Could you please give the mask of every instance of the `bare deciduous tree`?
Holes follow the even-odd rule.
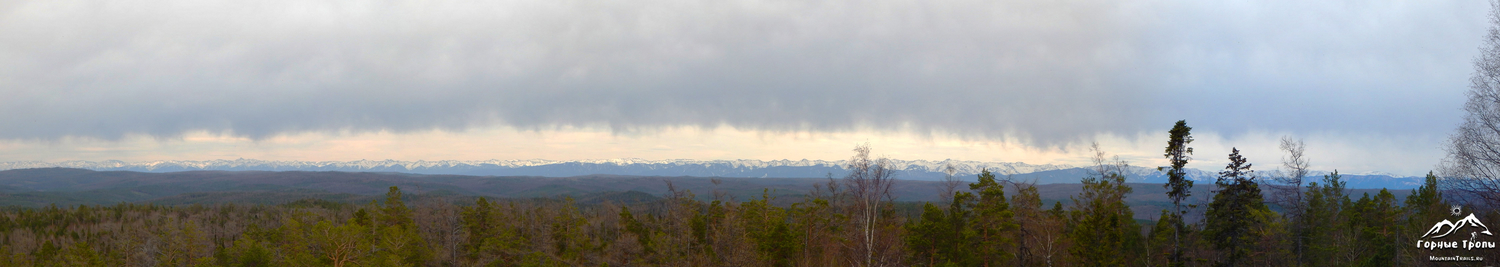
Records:
[[[1446,149],[1448,154],[1440,167],[1444,187],[1458,191],[1457,197],[1479,204],[1500,208],[1500,10],[1500,2],[1491,2],[1492,7],[1489,17],[1490,26],[1487,31],[1479,56],[1474,62],[1475,71],[1472,77],[1467,102],[1463,108],[1466,113],[1463,123],[1450,137],[1449,143]]]
[[[1110,157],[1100,146],[1096,141],[1091,145],[1090,150],[1093,154],[1090,159],[1094,164],[1093,175],[1098,175],[1107,178],[1112,174],[1118,175],[1123,178],[1128,173],[1129,167],[1128,163],[1120,159],[1118,155]]]
[[[858,233],[854,239],[856,247],[854,249],[856,256],[861,257],[852,265],[865,266],[877,266],[895,262],[891,257],[897,254],[890,251],[896,242],[883,242],[888,233],[881,232],[884,222],[882,212],[885,208],[883,204],[894,200],[890,191],[894,183],[894,170],[887,158],[871,158],[869,144],[860,144],[852,151],[857,152],[848,163],[849,175],[844,178],[843,184],[852,201],[850,202]]]
[[[943,171],[945,175],[944,179],[938,184],[939,188],[939,194],[938,198],[942,203],[946,204],[950,203],[958,187],[963,184],[962,180],[954,176],[957,172],[957,168],[950,163],[946,163]]]
[[[1282,167],[1275,179],[1276,183],[1267,184],[1271,190],[1272,202],[1281,207],[1285,210],[1284,216],[1292,222],[1293,232],[1300,233],[1304,225],[1300,223],[1305,212],[1302,190],[1305,178],[1309,171],[1309,160],[1304,156],[1305,144],[1300,140],[1296,140],[1288,136],[1283,136],[1280,141],[1280,148],[1285,154],[1282,159]],[[1300,263],[1304,254],[1303,238],[1299,237],[1294,243],[1294,252]]]

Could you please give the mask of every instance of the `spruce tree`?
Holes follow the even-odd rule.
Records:
[[[1229,156],[1230,163],[1219,174],[1220,176],[1216,183],[1218,187],[1206,214],[1207,220],[1204,231],[1215,247],[1223,253],[1223,266],[1236,266],[1249,255],[1257,238],[1251,229],[1262,222],[1255,212],[1268,212],[1260,189],[1255,180],[1254,172],[1245,158],[1240,155],[1238,149],[1234,148]]]

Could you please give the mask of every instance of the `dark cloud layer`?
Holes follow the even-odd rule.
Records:
[[[49,140],[68,136],[112,139],[133,133],[169,137],[200,130],[261,138],[285,133],[450,130],[501,125],[529,128],[603,125],[622,132],[684,125],[769,130],[841,131],[859,129],[954,133],[979,138],[1022,138],[1050,145],[1103,132],[1129,133],[1167,127],[1178,118],[1228,133],[1250,130],[1375,132],[1395,134],[1443,134],[1454,125],[1487,6],[1473,1],[1369,3],[1365,1],[1270,4],[1173,3],[1098,1],[148,1],[144,2],[22,1],[0,4],[0,114],[0,138]]]

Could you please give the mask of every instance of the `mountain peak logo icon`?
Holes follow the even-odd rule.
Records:
[[[1481,223],[1473,213],[1471,213],[1466,217],[1456,222],[1444,220],[1434,225],[1430,230],[1425,233],[1422,237],[1427,238],[1439,238],[1450,235],[1460,229],[1473,227],[1483,229],[1475,233],[1493,236],[1488,227]]]

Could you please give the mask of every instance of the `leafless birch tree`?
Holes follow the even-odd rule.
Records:
[[[1291,222],[1292,232],[1301,233],[1305,227],[1301,222],[1304,216],[1306,208],[1303,199],[1302,189],[1304,185],[1304,179],[1309,173],[1309,160],[1304,156],[1305,146],[1303,141],[1294,139],[1289,136],[1283,136],[1280,141],[1280,148],[1285,154],[1282,159],[1282,167],[1275,179],[1276,183],[1267,184],[1271,190],[1272,202],[1282,207],[1285,211],[1284,216]],[[1305,247],[1302,235],[1295,240],[1294,252],[1299,262],[1301,262]]]
[[[1496,207],[1500,207],[1500,13],[1495,9],[1500,8],[1500,2],[1492,2],[1487,32],[1479,55],[1474,62],[1475,71],[1471,79],[1470,89],[1467,94],[1468,100],[1463,109],[1466,113],[1463,123],[1450,137],[1449,143],[1446,149],[1448,154],[1439,168],[1443,177],[1440,181],[1446,188],[1457,191],[1457,197],[1472,203]]]
[[[882,242],[889,233],[882,233],[883,223],[882,211],[886,202],[893,201],[893,196],[890,191],[894,181],[894,172],[888,159],[884,158],[871,159],[869,144],[860,144],[853,150],[856,154],[849,162],[847,167],[850,172],[843,180],[844,187],[851,198],[851,206],[858,231],[855,242],[854,254],[862,258],[852,265],[865,266],[877,266],[895,262],[891,257],[897,254],[891,251],[894,242]]]
[[[939,190],[939,194],[938,198],[941,203],[948,204],[952,201],[953,196],[957,190],[958,187],[963,184],[962,180],[954,176],[957,172],[957,168],[950,163],[946,163],[943,171],[945,175],[944,179],[938,184]]]

